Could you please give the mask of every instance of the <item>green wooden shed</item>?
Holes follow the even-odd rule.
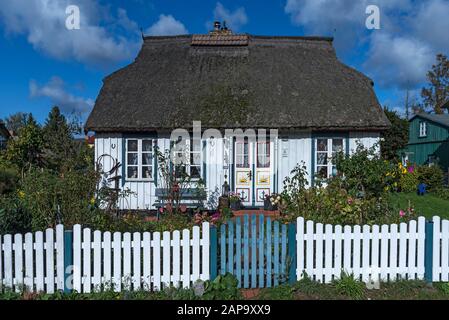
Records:
[[[420,165],[427,164],[437,164],[441,166],[444,171],[448,172],[449,168],[449,114],[434,114],[420,113],[413,116],[409,121],[409,140],[407,146],[402,153],[402,158],[404,162],[407,161]]]

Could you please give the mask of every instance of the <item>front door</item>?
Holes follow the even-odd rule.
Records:
[[[273,177],[273,158],[274,144],[269,142],[251,142],[247,140],[243,141],[235,141],[235,150],[234,154],[235,172],[234,171],[235,192],[240,194],[242,202],[245,206],[263,206],[265,196],[269,196],[272,192],[274,184]]]

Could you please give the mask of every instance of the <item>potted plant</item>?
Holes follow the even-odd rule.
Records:
[[[229,194],[229,198],[230,208],[233,210],[240,210],[241,206],[241,201],[240,194],[232,192],[230,193]]]
[[[279,210],[278,209],[278,205],[280,204],[281,200],[281,196],[278,194],[272,193],[274,194],[268,195],[266,195],[264,201],[264,210],[271,211]]]

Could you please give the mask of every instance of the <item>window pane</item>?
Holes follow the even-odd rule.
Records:
[[[191,166],[190,168],[190,172],[191,178],[201,178],[201,167],[199,166]]]
[[[266,143],[258,143],[257,148],[258,155],[257,156],[257,166],[260,168],[265,168],[270,167],[270,151],[269,144],[268,142]]]
[[[142,178],[143,178],[147,179],[152,177],[152,167],[148,166],[144,166],[143,168],[142,166]]]
[[[150,153],[143,153],[142,156],[142,165],[152,165],[153,157],[154,156]]]
[[[317,142],[317,151],[328,151],[328,140],[326,139],[318,139]]]
[[[191,153],[191,159],[190,157],[191,163],[192,164],[197,165],[201,164],[201,154],[199,153]]]
[[[326,165],[328,162],[328,158],[327,153],[317,153],[317,164],[320,165]]]
[[[186,174],[186,169],[185,165],[178,165],[176,166],[175,167],[175,173],[176,177],[180,178],[185,176]]]
[[[142,140],[142,151],[146,151],[151,152],[153,147],[153,143],[152,140]]]
[[[133,151],[137,152],[138,150],[138,141],[136,140],[128,140],[128,144],[127,149],[129,151]]]
[[[130,165],[137,165],[138,163],[138,154],[136,153],[128,153],[127,162],[128,160],[127,164]]]
[[[328,176],[328,167],[326,166],[321,166],[317,168],[317,176],[323,178],[327,178]]]
[[[127,171],[127,177],[133,179],[137,179],[138,177],[138,167],[132,166],[128,166]]]
[[[341,139],[334,139],[332,142],[332,151],[336,153],[344,151],[343,150],[343,140]]]
[[[337,170],[336,166],[332,166],[332,176],[336,176],[337,174]]]

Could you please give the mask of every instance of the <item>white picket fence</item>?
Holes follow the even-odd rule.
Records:
[[[440,217],[436,216],[433,219],[433,247],[432,280],[435,282],[445,281],[445,282],[449,281],[449,220],[442,220]]]
[[[92,231],[87,228],[82,230],[80,224],[73,227],[73,289],[78,292],[88,293],[108,287],[115,291],[128,290],[159,290],[163,287],[175,286],[190,287],[196,280],[209,280],[209,249],[210,245],[209,232],[209,223],[204,222],[200,231],[200,226],[194,226],[192,232],[186,229],[182,231],[182,238],[180,231],[166,232],[161,233],[157,232],[132,233],[115,233],[95,231],[92,238]]]
[[[339,226],[326,225],[309,221],[305,222],[303,218],[297,218],[297,275],[298,279],[304,276],[304,272],[310,277],[321,282],[328,283],[340,277],[342,270],[365,282],[375,279],[380,279],[386,281],[400,279],[424,279],[425,243],[425,217],[419,217],[417,221],[410,221],[407,225],[406,223],[377,226]],[[449,237],[449,228],[445,233],[446,244]],[[445,262],[447,267],[448,260],[446,251]]]
[[[28,233],[23,237],[21,234],[0,236],[0,289],[7,288],[17,291],[22,290],[25,286],[31,291],[52,293],[56,290],[63,290],[64,286],[64,229],[62,225],[56,226],[56,232],[52,229],[48,229],[44,232]]]

